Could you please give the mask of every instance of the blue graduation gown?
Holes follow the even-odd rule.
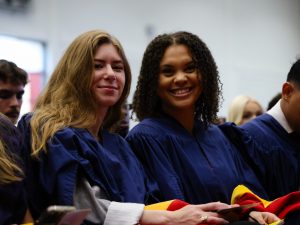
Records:
[[[42,152],[40,155],[40,160],[34,160],[30,158],[30,115],[26,115],[20,121],[17,127],[25,133],[24,138],[28,140],[24,148],[24,157],[28,159],[26,164],[27,170],[26,188],[29,193],[30,206],[35,218],[48,206],[56,204],[63,205],[73,205],[73,198],[76,182],[76,178],[83,175],[89,182],[91,186],[99,186],[105,193],[111,201],[125,202],[146,203],[154,201],[155,186],[149,183],[145,176],[144,172],[141,165],[124,139],[118,135],[112,134],[106,131],[102,132],[103,142],[101,143],[97,142],[93,136],[85,129],[73,128],[66,128],[55,133],[53,137],[47,142],[47,153]]]
[[[269,114],[266,113],[252,120],[240,127],[236,127],[242,136],[244,144],[250,159],[251,159],[259,177],[271,200],[279,197],[294,191],[299,190],[300,180],[300,163],[299,159],[300,155],[300,137],[296,138],[291,137],[281,125]]]
[[[26,201],[25,195],[24,186],[22,181],[18,182],[15,182],[7,184],[0,185],[0,225],[16,224],[20,224],[24,218],[27,206]],[[13,156],[17,164],[22,168],[22,163],[20,157],[20,153],[22,144],[20,140],[21,140],[21,136],[15,126],[7,119],[0,115],[0,125],[1,139]]]
[[[166,116],[165,117],[145,119],[137,125],[131,130],[126,138],[134,151],[144,166],[148,174],[156,180],[163,198],[162,200],[179,199],[195,204],[216,201],[220,201],[230,203],[231,194],[234,188],[239,184],[244,184],[260,196],[266,197],[265,193],[254,173],[245,162],[234,146],[227,140],[219,128],[212,124],[208,129],[204,129],[201,122],[195,122],[194,135],[189,134],[176,120]]]

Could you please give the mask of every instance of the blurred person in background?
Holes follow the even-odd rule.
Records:
[[[226,121],[229,122],[233,122],[237,125],[242,125],[263,113],[263,109],[260,103],[255,99],[251,97],[244,95],[239,95],[234,98],[229,107],[228,117],[227,117]]]
[[[0,112],[7,116],[15,125],[19,117],[20,112],[23,101],[24,88],[28,81],[28,76],[27,72],[20,68],[14,63],[3,59],[1,59],[0,62]]]

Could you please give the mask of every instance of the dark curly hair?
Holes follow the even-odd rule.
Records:
[[[219,108],[219,102],[222,97],[221,92],[222,85],[220,81],[216,64],[212,56],[210,51],[204,42],[197,36],[188,32],[180,31],[174,33],[164,34],[160,35],[153,39],[147,47],[144,53],[136,90],[134,94],[132,108],[133,106],[133,112],[140,121],[148,117],[158,117],[162,112],[161,100],[157,94],[157,92],[160,68],[160,63],[167,48],[172,45],[177,44],[183,44],[189,49],[193,60],[199,73],[201,73],[202,78],[201,82],[203,89],[202,93],[197,101],[196,106],[195,118],[203,121],[205,127],[216,121]]]

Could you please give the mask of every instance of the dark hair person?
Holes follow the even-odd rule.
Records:
[[[197,36],[188,32],[176,32],[172,33],[159,35],[152,40],[145,50],[133,102],[133,111],[140,121],[128,134],[127,140],[150,176],[156,180],[164,200],[179,199],[195,204],[217,201],[229,203],[232,191],[239,184],[244,184],[261,196],[265,196],[265,193],[254,173],[244,160],[235,147],[224,135],[220,129],[212,123],[215,122],[221,96],[221,85],[216,64],[206,44]],[[276,216],[270,215],[269,222],[277,220]],[[261,217],[257,219],[262,223],[268,222]],[[211,223],[209,216],[207,222]]]
[[[24,88],[28,81],[28,76],[27,72],[22,69],[12,62],[0,58],[0,112],[7,116],[13,123],[16,123],[19,117],[20,112],[23,101]]]

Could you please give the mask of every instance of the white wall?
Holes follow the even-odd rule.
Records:
[[[0,33],[41,40],[47,42],[47,73],[50,74],[65,48],[79,34],[90,29],[101,28],[113,34],[122,42],[132,67],[134,77],[133,81],[131,97],[133,93],[142,55],[147,44],[153,36],[165,32],[180,30],[186,30],[198,34],[207,44],[211,50],[219,67],[223,88],[224,101],[220,113],[221,117],[226,115],[228,105],[234,96],[240,94],[247,94],[257,98],[265,107],[268,102],[281,88],[281,84],[285,79],[288,71],[292,63],[300,53],[300,0],[170,0],[48,0],[32,0],[29,10],[24,13],[17,13],[0,11]]]

